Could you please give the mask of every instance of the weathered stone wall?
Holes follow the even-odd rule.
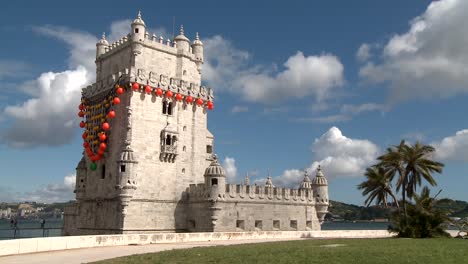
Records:
[[[285,230],[289,231],[300,230],[320,230],[320,225],[318,220],[313,197],[313,192],[310,190],[298,190],[283,188],[266,188],[263,186],[257,186],[225,184],[225,193],[208,188],[204,183],[197,185],[190,185],[188,192],[189,209],[188,222],[192,229],[199,231],[210,229],[211,226],[212,231],[237,231],[274,230]]]
[[[37,238],[9,240],[4,240],[0,241],[0,256],[59,250],[61,250],[96,247],[129,245],[139,245],[163,243],[174,243],[193,242],[210,241],[233,240],[266,239],[286,239],[323,238],[383,238],[392,236],[387,230],[335,230],[331,231],[267,231],[245,232],[217,232],[195,233],[170,233],[148,234],[99,235],[95,236],[77,236],[59,237]]]

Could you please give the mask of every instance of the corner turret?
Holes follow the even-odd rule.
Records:
[[[96,58],[97,58],[106,52],[106,49],[109,45],[108,41],[106,39],[105,31],[102,35],[102,37],[96,44]]]
[[[306,169],[304,172],[304,178],[300,185],[299,189],[302,190],[312,190],[312,183],[309,177],[308,172]]]
[[[205,183],[210,193],[210,200],[224,199],[225,192],[226,188],[225,179],[225,172],[222,166],[218,163],[217,156],[213,154],[213,160],[210,165],[206,169],[204,175],[205,179]]]
[[[145,38],[146,31],[146,27],[145,22],[142,20],[141,13],[139,10],[137,17],[133,22],[131,25],[132,31],[131,36],[133,41],[143,41]]]
[[[324,220],[325,216],[328,212],[329,201],[328,192],[328,183],[321,169],[320,164],[317,169],[316,176],[313,180],[312,183],[312,187],[314,194],[316,205],[317,216],[318,216],[320,222],[321,224]]]
[[[193,41],[192,48],[192,52],[195,56],[196,60],[200,61],[202,64],[204,60],[203,58],[204,54],[203,53],[203,44],[199,37],[198,31],[196,34],[195,40]]]
[[[81,200],[84,196],[85,191],[86,187],[86,177],[87,169],[85,157],[83,156],[78,165],[76,169],[76,181],[74,193],[76,193],[76,198],[77,200]]]
[[[176,42],[177,49],[179,53],[187,53],[189,52],[190,44],[190,40],[185,36],[184,31],[183,25],[182,24],[179,31],[179,35],[174,38],[174,42]]]

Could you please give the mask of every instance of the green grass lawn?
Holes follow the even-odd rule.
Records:
[[[162,252],[124,257],[98,262],[102,264],[139,263],[240,263],[321,263],[390,263],[394,264],[403,263],[422,263],[426,264],[435,263],[439,264],[454,263],[468,263],[468,240],[456,239],[400,239],[343,239],[309,240],[226,246],[174,250]]]

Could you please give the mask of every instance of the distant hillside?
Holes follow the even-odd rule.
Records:
[[[365,220],[371,220],[381,218],[386,218],[390,215],[391,209],[385,209],[381,207],[376,206],[372,206],[368,207],[349,204],[337,201],[331,201],[331,206],[329,209],[329,213],[327,216],[328,219],[340,219],[348,221]],[[445,198],[437,201],[435,208],[436,207],[446,212],[448,216],[453,217],[468,217],[468,202]]]

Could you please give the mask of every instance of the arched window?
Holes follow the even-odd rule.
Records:
[[[163,114],[167,114],[167,105],[168,105],[167,101],[163,101],[162,106],[162,112]]]
[[[173,114],[172,111],[173,111],[172,102],[171,102],[169,103],[168,104],[167,114],[169,115],[172,115]]]
[[[171,102],[167,102],[165,99],[162,104],[162,112],[163,114],[172,115],[173,113],[173,103]]]
[[[137,28],[135,28],[135,33],[139,33],[139,29]]]
[[[166,145],[171,145],[171,137],[172,136],[168,135],[166,137]]]

